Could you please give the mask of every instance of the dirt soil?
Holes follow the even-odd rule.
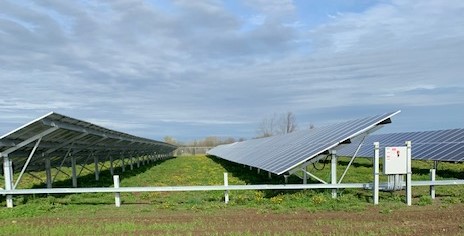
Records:
[[[127,235],[225,235],[231,234],[236,235],[357,235],[464,235],[464,204],[455,204],[447,206],[418,206],[404,207],[397,209],[388,209],[375,207],[359,212],[314,212],[298,211],[287,213],[264,212],[259,210],[231,210],[225,209],[213,212],[189,211],[158,211],[106,216],[85,217],[60,219],[60,224],[90,224],[97,222],[96,227],[107,222],[132,222],[137,225],[140,230],[130,231]],[[51,218],[34,219],[41,222],[34,222],[39,225],[56,224],[57,222]],[[175,228],[150,230],[145,227],[151,225],[174,225]]]

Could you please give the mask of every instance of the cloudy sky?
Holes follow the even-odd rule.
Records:
[[[66,1],[58,0],[0,0],[0,135],[51,111],[92,122],[110,128],[149,138],[161,139],[167,134],[184,141],[211,135],[249,138],[256,135],[258,124],[262,119],[276,113],[291,111],[296,114],[300,128],[307,128],[310,124],[319,125],[398,110],[403,110],[383,132],[410,131],[464,127],[464,0],[375,1],[367,0],[267,0],[228,1],[214,0],[97,0]]]

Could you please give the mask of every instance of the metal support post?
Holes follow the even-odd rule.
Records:
[[[133,161],[134,156],[133,158],[132,153],[129,157],[130,170],[133,170],[133,165],[134,159]]]
[[[257,168],[257,174],[260,174],[260,170],[261,169]]]
[[[307,172],[307,166],[305,166],[303,173],[303,184],[307,184],[308,175]]]
[[[332,150],[331,153],[331,184],[337,184],[337,159],[336,150]],[[332,198],[337,198],[337,189],[332,189]]]
[[[122,172],[125,172],[125,166],[124,157],[125,156],[121,155],[121,160]]]
[[[52,179],[51,166],[50,157],[51,156],[47,155],[45,157],[45,164],[46,178],[46,182],[47,188],[52,188]]]
[[[110,173],[113,177],[114,173],[114,169],[113,160],[113,156],[111,155],[109,156],[110,162]]]
[[[407,161],[406,165],[407,169],[406,188],[406,201],[408,206],[411,206],[412,204],[412,197],[411,178],[412,173],[411,160],[411,141],[406,141],[407,151]]]
[[[136,159],[137,163],[136,161],[137,165],[137,168],[140,168],[140,158],[138,155]]]
[[[349,163],[339,180],[338,183],[340,184],[345,176],[350,167],[355,159],[360,149],[364,142],[365,137],[366,139],[367,133],[362,139],[358,146]]]
[[[76,164],[76,160],[75,156],[71,156],[71,160],[72,176],[72,185],[75,189],[77,186],[77,177]]]
[[[287,184],[288,184],[288,179],[289,175],[284,175],[284,183]]]
[[[430,171],[430,175],[431,181],[435,181],[436,179],[436,172],[438,164],[438,161],[434,161],[433,166],[433,167]],[[435,187],[436,186],[432,185],[430,187],[430,195],[432,199],[435,199],[436,196]]]
[[[115,205],[116,207],[120,207],[121,205],[120,193],[118,192],[116,192],[115,195]],[[115,175],[113,176],[114,184],[114,188],[117,189],[120,187],[119,180],[119,175]]]
[[[17,189],[16,188],[21,180],[23,175],[25,172],[37,149],[42,139],[42,137],[38,139],[38,140],[34,146],[25,163],[18,177],[16,182],[13,187],[13,189]]]
[[[373,189],[372,187],[373,193],[373,199],[374,205],[378,205],[379,203],[379,158],[379,142],[374,142],[374,168],[373,172],[374,178]]]
[[[225,204],[228,204],[229,200],[229,190],[225,190],[224,196],[225,202]],[[228,173],[225,172],[224,175],[224,186],[226,186],[227,188],[228,184]]]
[[[268,171],[268,179],[272,179],[272,173]]]
[[[98,181],[99,181],[99,167],[98,162],[99,164],[98,156],[96,155],[94,155],[94,159],[95,171],[95,180]]]
[[[13,176],[12,171],[13,173],[12,167],[12,163],[7,154],[4,156],[3,157],[3,172],[5,184],[5,190],[12,190],[13,188]],[[6,195],[6,198],[7,208],[12,208],[13,206],[13,196],[11,195]]]
[[[430,179],[433,183],[435,181],[436,177],[436,169],[431,169],[430,172]],[[430,195],[432,199],[435,199],[436,194],[435,191],[435,187],[434,185],[430,185]]]
[[[249,170],[251,171],[252,170],[252,166],[249,166]]]

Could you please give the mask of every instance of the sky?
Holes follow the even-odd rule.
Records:
[[[51,111],[88,121],[104,127],[148,138],[159,139],[169,135],[181,141],[188,141],[209,136],[251,138],[256,136],[260,121],[277,113],[294,112],[300,129],[357,118],[402,110],[381,132],[399,132],[459,128],[464,128],[464,0],[394,0],[390,1],[352,0],[261,0],[235,1],[207,0],[82,0],[78,1],[46,0],[1,0],[0,5],[0,135]]]

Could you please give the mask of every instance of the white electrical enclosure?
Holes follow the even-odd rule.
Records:
[[[383,165],[383,170],[384,174],[390,175],[391,174],[407,174],[407,148],[405,147],[386,147],[385,150],[385,155]]]

